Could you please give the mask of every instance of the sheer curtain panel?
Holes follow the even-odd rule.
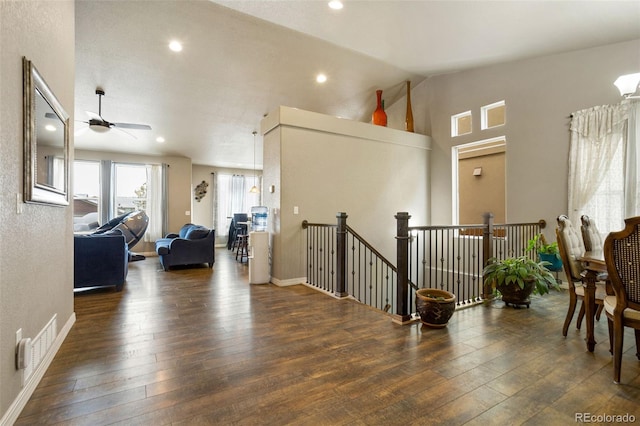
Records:
[[[587,207],[593,200],[602,187],[608,187],[615,192],[615,183],[611,181],[620,180],[614,173],[622,168],[620,162],[626,139],[627,121],[626,105],[622,104],[607,106],[599,106],[576,112],[572,116],[570,129],[571,133],[569,161],[569,174],[568,203],[570,220],[574,223],[579,223],[581,214],[588,214],[594,217],[600,230],[608,232],[613,225],[608,219],[607,223],[603,223],[602,215],[606,210],[599,209],[595,212],[587,211]],[[610,201],[601,200],[611,207]],[[609,196],[616,197],[614,192]],[[622,193],[617,197],[623,197]]]

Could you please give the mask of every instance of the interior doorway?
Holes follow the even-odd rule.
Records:
[[[506,137],[499,137],[452,147],[453,193],[453,224],[477,224],[482,223],[482,215],[487,212],[493,213],[495,223],[506,223]]]

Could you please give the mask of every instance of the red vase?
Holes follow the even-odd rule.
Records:
[[[372,120],[373,124],[387,127],[387,116],[383,108],[382,103],[382,90],[376,90],[377,100],[377,107],[372,116]]]

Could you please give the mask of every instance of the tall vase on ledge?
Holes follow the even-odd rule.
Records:
[[[377,101],[377,105],[376,109],[372,115],[372,120],[373,124],[387,127],[387,116],[382,105],[382,90],[376,90]]]
[[[409,132],[414,132],[414,124],[412,111],[411,100],[411,91],[410,86],[411,82],[407,80],[406,84],[407,90],[407,102],[406,113],[405,126],[405,130]]]

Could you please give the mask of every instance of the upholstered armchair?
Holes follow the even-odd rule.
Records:
[[[159,257],[164,270],[167,271],[173,266],[182,265],[191,265],[207,263],[210,269],[214,264],[214,247],[215,231],[202,226],[191,224],[185,224],[180,230],[178,234],[168,234],[163,238],[156,241],[156,251]]]
[[[74,235],[74,289],[93,287],[104,287],[115,286],[116,291],[121,291],[127,276],[128,271],[129,253],[124,235],[118,229],[102,234]]]

